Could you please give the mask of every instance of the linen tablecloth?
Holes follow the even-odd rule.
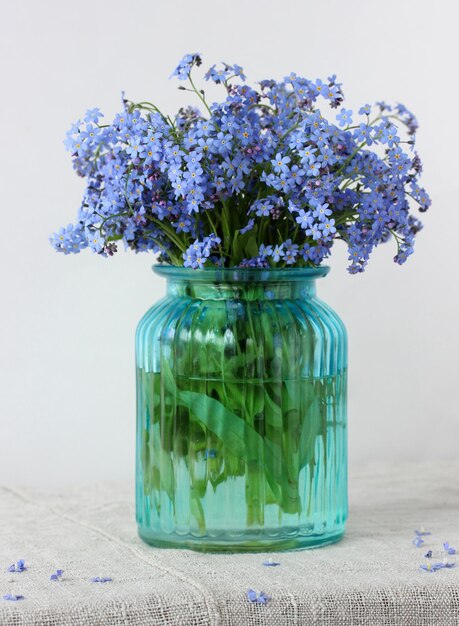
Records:
[[[282,625],[390,626],[459,625],[459,566],[427,572],[419,565],[443,560],[443,541],[459,548],[459,462],[389,467],[369,467],[353,472],[350,479],[350,517],[345,538],[338,544],[318,549],[274,554],[213,555],[177,550],[155,549],[142,543],[136,534],[132,484],[101,484],[51,491],[5,485],[0,488],[0,626],[85,626],[171,626]],[[267,593],[272,598],[266,605],[249,602],[246,593],[249,588]],[[424,527],[434,534],[420,537],[425,543],[417,548],[413,543],[414,531]],[[7,572],[8,566],[24,558],[27,570],[17,573]],[[60,581],[51,581],[49,576],[59,568],[65,571]],[[268,555],[281,564],[273,568],[262,564]],[[1,599],[8,594],[25,596],[17,602]],[[105,583],[89,582],[96,576],[113,579]],[[446,556],[451,563],[456,555]],[[433,557],[425,557],[431,548]]]

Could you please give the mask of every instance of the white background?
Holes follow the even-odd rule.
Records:
[[[50,232],[74,220],[84,185],[76,176],[62,142],[66,129],[90,107],[98,106],[110,117],[119,109],[121,88],[133,100],[153,100],[163,109],[174,111],[192,96],[178,91],[168,76],[184,53],[201,51],[205,67],[221,60],[243,64],[250,81],[281,77],[292,71],[313,79],[336,73],[344,85],[347,106],[351,108],[382,99],[402,102],[414,111],[420,123],[418,148],[425,165],[423,181],[434,201],[413,255],[403,268],[393,264],[394,244],[378,249],[363,276],[348,276],[345,248],[336,248],[329,277],[319,284],[319,294],[341,314],[350,336],[350,462],[354,467],[372,460],[419,460],[457,457],[459,436],[459,383],[458,204],[459,176],[457,4],[454,0],[314,1],[160,1],[19,0],[1,3],[0,38],[2,93],[0,103],[1,144],[0,157],[2,219],[0,305],[1,368],[0,385],[0,481],[47,485],[132,477],[134,457],[134,332],[137,321],[162,293],[165,285],[151,273],[152,256],[122,252],[108,260],[88,253],[68,257],[54,253],[47,241]]]

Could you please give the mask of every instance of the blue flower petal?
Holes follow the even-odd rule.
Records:
[[[431,563],[427,564],[421,564],[420,567],[421,570],[432,573],[436,572],[438,568],[433,564],[429,564]]]
[[[252,602],[256,602],[257,600],[257,593],[255,590],[251,589],[249,589],[246,594],[249,601]]]
[[[444,542],[443,545],[444,549],[448,554],[452,555],[456,554],[456,549],[449,544],[448,542]]]
[[[263,604],[267,604],[267,603],[271,598],[272,597],[268,595],[263,592],[260,592],[258,599],[258,602]]]
[[[10,565],[7,569],[8,572],[13,573],[20,573],[26,570],[27,570],[24,559],[21,559],[15,564]]]
[[[259,593],[256,591],[252,589],[248,589],[246,593],[248,600],[253,603],[263,604],[267,604],[267,603],[271,598],[272,597],[266,594],[262,591]]]

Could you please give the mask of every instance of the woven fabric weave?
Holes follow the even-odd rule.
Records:
[[[321,625],[348,626],[455,626],[459,623],[459,566],[430,573],[419,570],[419,564],[429,562],[423,556],[430,547],[436,552],[445,540],[459,548],[459,463],[437,463],[423,466],[369,467],[350,474],[350,518],[345,539],[336,545],[313,550],[272,554],[211,555],[182,550],[155,549],[142,543],[136,533],[133,505],[133,487],[129,485],[101,484],[53,492],[5,485],[0,488],[0,626],[247,626]],[[248,588],[263,591],[273,597],[267,605],[250,603],[245,595]],[[424,537],[425,545],[417,549],[413,544],[414,530],[423,525],[435,534]],[[28,569],[21,573],[7,573],[8,565],[25,558]],[[90,579],[96,576],[110,576],[113,582],[91,584]],[[23,594],[24,599],[16,602],[1,600],[2,595]],[[59,568],[65,570],[61,581],[50,581],[49,576]],[[277,567],[262,566],[268,555],[282,564]]]

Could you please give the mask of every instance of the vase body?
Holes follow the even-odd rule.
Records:
[[[346,401],[347,343],[345,327],[333,310],[316,297],[316,279],[326,275],[328,268],[244,269],[211,269],[197,270],[157,265],[154,270],[167,278],[167,295],[149,310],[139,324],[136,336],[137,390],[137,457],[136,512],[140,537],[151,545],[213,551],[267,551],[312,547],[334,542],[342,536],[347,515],[347,438]]]

